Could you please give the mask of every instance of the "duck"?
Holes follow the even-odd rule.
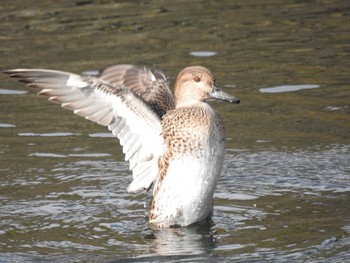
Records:
[[[63,71],[44,69],[10,69],[2,72],[24,83],[29,87],[38,90],[38,95],[46,97],[50,102],[58,103],[64,108],[71,110],[76,114],[96,123],[105,126],[118,138],[133,178],[127,189],[131,193],[154,190],[150,205],[149,224],[153,227],[159,228],[188,226],[197,223],[210,220],[213,213],[213,197],[222,169],[225,151],[226,133],[222,117],[207,103],[212,100],[219,100],[231,103],[240,103],[239,98],[228,94],[216,85],[215,77],[210,70],[202,66],[189,66],[180,71],[176,79],[173,95],[169,87],[169,83],[164,73],[159,70],[153,71],[146,67],[124,64],[107,67],[96,75],[81,75]]]

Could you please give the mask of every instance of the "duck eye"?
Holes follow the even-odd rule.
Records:
[[[195,77],[194,78],[195,83],[196,82],[200,82],[201,80],[201,78],[197,76]]]

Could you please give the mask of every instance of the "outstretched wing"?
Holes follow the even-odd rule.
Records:
[[[157,114],[160,118],[169,110],[174,109],[175,105],[172,94],[169,88],[167,79],[161,70],[155,71],[154,74],[146,67],[139,67],[132,65],[122,64],[109,67],[105,69],[100,73],[99,78],[102,79],[115,86],[123,86],[127,87],[135,94],[147,103]]]
[[[113,85],[105,80],[94,77],[85,77],[67,72],[42,69],[15,69],[3,71],[11,77],[16,78],[27,84],[27,86],[39,89],[38,95],[43,95],[50,101],[61,104],[63,108],[73,110],[75,114],[85,117],[87,119],[108,127],[114,135],[118,137],[123,148],[125,158],[130,164],[130,169],[133,173],[133,182],[128,186],[128,191],[135,192],[144,189],[149,189],[158,174],[158,158],[164,153],[164,142],[161,136],[161,121],[159,116],[148,106],[146,102],[130,91],[128,87],[121,85]]]

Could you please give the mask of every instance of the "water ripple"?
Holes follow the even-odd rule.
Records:
[[[261,195],[261,191],[265,190],[264,195],[268,192],[273,195],[283,190],[288,191],[304,189],[303,191],[313,190],[314,191],[330,191],[339,192],[350,191],[350,181],[349,177],[350,169],[350,146],[346,145],[335,145],[327,149],[321,151],[307,150],[302,150],[293,152],[272,150],[274,151],[265,150],[258,152],[251,152],[244,150],[228,150],[229,153],[226,158],[226,168],[222,180],[224,181],[232,179],[240,183],[237,190]],[[246,189],[241,189],[243,185]]]

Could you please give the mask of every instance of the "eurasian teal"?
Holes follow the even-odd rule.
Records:
[[[134,178],[128,188],[128,192],[148,191],[154,184],[149,220],[151,225],[158,227],[185,226],[208,219],[212,213],[213,196],[221,171],[224,157],[226,136],[222,119],[206,101],[212,99],[224,100],[230,103],[239,103],[239,99],[229,95],[215,86],[215,78],[209,70],[200,66],[187,67],[180,72],[176,80],[173,98],[164,74],[159,71],[151,72],[148,68],[129,65],[115,65],[104,70],[97,76],[82,76],[67,72],[42,69],[12,69],[3,72],[39,90],[38,94],[47,97],[49,101],[55,102],[85,118],[107,127],[120,141],[126,161],[129,161]]]

